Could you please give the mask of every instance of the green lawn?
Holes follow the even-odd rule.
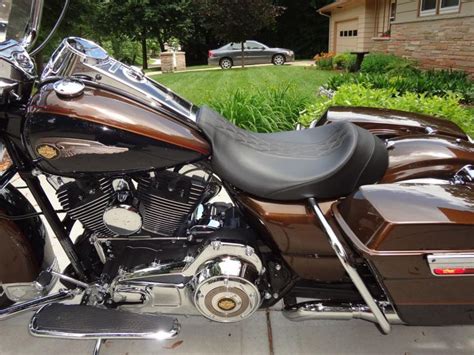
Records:
[[[239,68],[234,68],[230,70],[212,70],[156,75],[153,78],[194,103],[198,105],[207,104],[211,101],[223,96],[229,96],[235,89],[239,88],[245,90],[255,91],[259,89],[274,88],[284,88],[289,86],[298,92],[303,97],[312,97],[316,94],[318,87],[326,82],[330,76],[334,75],[334,72],[323,71],[310,67],[299,67],[286,65],[280,67],[274,66]]]

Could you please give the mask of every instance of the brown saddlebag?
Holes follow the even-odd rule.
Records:
[[[474,185],[466,185],[410,183],[365,186],[339,204],[333,207],[333,211],[349,242],[366,260],[380,281],[402,320],[408,324],[421,325],[474,324]]]

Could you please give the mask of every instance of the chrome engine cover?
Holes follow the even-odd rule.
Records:
[[[103,221],[106,227],[113,233],[119,235],[130,235],[138,232],[142,227],[142,217],[136,209],[131,206],[127,205],[114,205],[107,208],[104,212],[103,217]]]
[[[211,320],[222,322],[235,322],[248,318],[259,308],[261,301],[260,293],[256,285],[258,282],[259,275],[254,265],[246,262],[236,257],[227,256],[225,257],[220,257],[206,263],[204,267],[195,278],[194,304],[203,316]]]
[[[187,257],[180,262],[164,263],[155,263],[147,267],[131,272],[121,271],[110,286],[110,291],[113,301],[121,304],[120,308],[135,312],[195,315],[202,315],[214,321],[221,322],[234,322],[250,317],[261,305],[261,292],[258,288],[259,281],[265,270],[261,260],[252,247],[241,244],[218,241],[212,241],[205,246],[193,257]]]

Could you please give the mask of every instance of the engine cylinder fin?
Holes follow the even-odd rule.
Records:
[[[162,171],[155,178],[143,177],[138,180],[138,191],[142,206],[143,225],[143,229],[155,233],[162,235],[171,236],[185,223],[188,216],[193,212],[200,200],[205,188],[205,185],[202,180],[168,171]]]

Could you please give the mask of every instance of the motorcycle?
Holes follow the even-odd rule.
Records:
[[[97,352],[103,339],[124,338],[164,340],[176,337],[181,327],[173,315],[197,315],[222,324],[250,318],[257,310],[283,302],[283,314],[292,321],[323,319],[363,319],[375,324],[387,335],[393,324],[416,325],[473,324],[474,246],[474,144],[455,123],[422,115],[383,109],[334,107],[306,129],[267,134],[249,132],[239,128],[208,107],[199,108],[137,70],[110,57],[98,44],[75,36],[64,39],[37,77],[31,51],[40,21],[42,0],[11,0],[1,9],[6,24],[0,34],[1,139],[4,170],[0,178],[0,320],[28,310],[36,310],[29,327],[33,336],[98,339]],[[44,216],[71,264],[60,270],[40,214]],[[10,179],[19,174],[40,208],[38,213]],[[55,210],[39,176],[52,186],[63,210]],[[74,240],[71,231],[77,223],[84,231]],[[58,281],[63,286],[57,293],[51,291]],[[62,303],[73,298],[79,302]]]

